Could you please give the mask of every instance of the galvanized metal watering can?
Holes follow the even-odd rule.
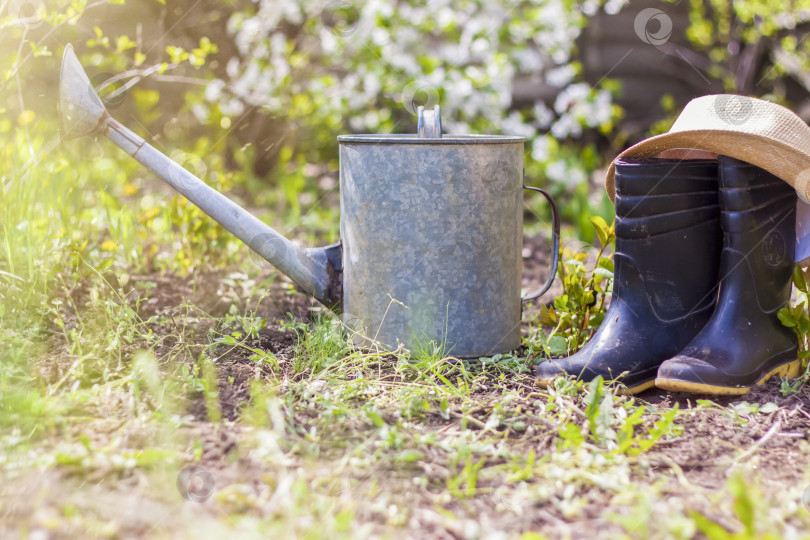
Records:
[[[523,186],[523,137],[502,136],[442,136],[439,108],[426,112],[419,108],[417,135],[339,135],[341,241],[333,245],[303,250],[180,166],[109,115],[69,44],[65,49],[61,71],[59,97],[61,136],[66,139],[101,133],[208,214],[320,302],[342,315],[356,346],[394,351],[401,345],[411,351],[435,343],[447,353],[460,358],[473,358],[511,351],[520,345],[521,302],[541,296],[550,286],[555,276],[559,246],[559,216],[552,197],[541,189]],[[551,271],[547,282],[532,294],[521,299],[523,188],[542,193],[551,204],[554,227]]]

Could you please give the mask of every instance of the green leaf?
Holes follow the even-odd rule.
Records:
[[[29,42],[31,47],[33,56],[35,57],[48,56],[52,56],[52,52],[45,46],[38,46],[34,42]]]
[[[554,309],[550,308],[545,305],[541,305],[540,310],[540,315],[539,319],[542,325],[553,326],[557,323],[557,318]]]
[[[588,419],[590,433],[595,437],[597,436],[597,419],[600,413],[600,409],[604,396],[604,379],[600,376],[598,376],[587,385],[588,393],[585,398],[587,405],[584,411]]]
[[[219,343],[222,343],[228,345],[238,345],[237,341],[231,335],[227,335],[225,336],[216,338],[212,341]]]
[[[719,407],[719,405],[713,401],[712,400],[704,399],[699,399],[695,401],[699,406],[703,407],[712,408]]]
[[[810,331],[810,321],[806,314],[802,313],[801,317],[797,320],[797,330],[800,335],[807,335]]]
[[[579,426],[571,422],[567,422],[565,426],[558,429],[559,436],[573,446],[576,447],[580,446],[585,439]]]
[[[784,326],[793,328],[797,326],[797,322],[787,307],[781,309],[778,313],[778,317]]]
[[[760,407],[759,412],[764,414],[771,413],[779,409],[779,407],[776,403],[772,402],[767,402]]]
[[[799,265],[795,265],[793,270],[792,277],[793,283],[801,292],[808,293],[808,286],[802,269]]]
[[[612,273],[614,272],[614,262],[610,258],[606,257],[600,257],[596,267],[601,268],[608,270]]]
[[[554,307],[558,310],[565,311],[569,300],[568,294],[564,294],[555,298],[554,303]]]
[[[610,236],[609,227],[605,220],[599,216],[591,216],[587,219],[589,219],[595,230],[600,241],[601,247],[606,247],[609,241]]]
[[[129,37],[125,35],[121,35],[116,38],[116,51],[123,52],[136,47],[137,43],[129,38]]]
[[[386,424],[381,415],[375,410],[371,409],[366,409],[366,415],[372,422],[377,428],[379,428]]]
[[[443,397],[440,403],[440,414],[445,420],[449,419],[449,405],[448,401],[446,397]]]
[[[114,261],[111,257],[101,262],[97,268],[97,271],[100,273],[104,272],[112,266]]]
[[[413,449],[407,449],[398,453],[395,458],[396,462],[408,463],[416,461],[424,458],[424,454],[420,451]]]
[[[742,476],[737,476],[732,480],[731,489],[734,496],[734,501],[733,505],[738,518],[742,523],[749,538],[755,538],[755,504],[750,495],[750,487]]]
[[[634,434],[636,426],[644,422],[642,416],[645,411],[643,407],[637,407],[635,411],[627,418],[620,428],[617,437],[619,444],[617,452],[622,453],[626,452],[635,442]]]
[[[548,348],[548,352],[553,356],[561,355],[567,352],[568,348],[568,344],[567,340],[563,337],[558,335],[554,335],[549,338],[546,344]]]
[[[721,526],[714,522],[704,515],[696,511],[691,511],[690,516],[695,523],[699,531],[700,531],[711,540],[725,540],[730,537],[730,532]]]
[[[164,462],[175,455],[174,451],[149,447],[143,450],[137,451],[133,456],[139,466],[144,466],[156,463]]]

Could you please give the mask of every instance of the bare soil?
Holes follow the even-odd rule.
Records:
[[[798,481],[803,475],[802,469],[788,465],[805,460],[806,443],[810,440],[810,396],[805,390],[785,397],[779,391],[780,381],[776,379],[756,388],[744,396],[721,397],[671,393],[653,389],[638,395],[637,399],[659,409],[671,408],[676,405],[682,410],[696,410],[699,400],[714,402],[719,408],[679,416],[679,424],[683,426],[683,435],[674,441],[661,443],[647,455],[653,467],[679,467],[690,482],[708,487],[720,483],[727,473],[730,457],[756,444],[774,425],[778,428],[746,459],[756,459],[772,479],[785,482]],[[217,358],[220,409],[225,419],[236,420],[242,407],[250,400],[249,387],[252,380],[265,376],[261,366],[250,360],[244,351],[236,350]],[[187,301],[207,307],[213,316],[224,314],[230,305],[219,296],[210,294],[209,284],[215,284],[221,276],[212,274],[201,277],[196,290],[174,278],[148,278],[163,279],[150,309],[170,311]],[[272,284],[268,302],[262,303],[257,315],[272,321],[279,321],[292,315],[299,321],[308,322],[313,314],[324,309],[304,294],[291,294],[280,280]],[[536,238],[525,238],[524,263],[524,290],[537,288],[547,279],[550,249],[547,240]],[[281,329],[270,322],[270,327],[261,330],[258,339],[248,341],[248,345],[272,352],[281,360],[290,360],[298,339],[294,331]],[[768,415],[742,415],[736,418],[726,412],[729,406],[742,402],[753,404],[775,403],[781,409]],[[235,447],[233,443],[211,440],[216,449],[204,453],[208,459],[219,459]],[[481,417],[484,421],[490,405],[497,401],[499,390],[490,396],[484,389],[475,398],[482,400]],[[515,388],[528,397],[536,390],[529,377],[513,382]],[[559,292],[559,283],[528,309],[537,309],[541,303],[550,303]],[[436,417],[433,426],[438,432],[456,426],[458,421],[448,422]],[[204,418],[204,405],[198,399],[191,410],[199,420]]]

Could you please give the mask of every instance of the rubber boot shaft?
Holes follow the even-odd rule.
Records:
[[[646,159],[616,162],[616,250],[614,256],[614,286],[611,302],[602,325],[581,351],[566,359],[552,359],[539,364],[537,372],[538,384],[545,385],[555,375],[566,373],[588,381],[599,375],[608,380],[619,379],[632,392],[653,386],[659,364],[677,353],[690,342],[710,317],[716,300],[720,253],[722,248],[716,160]]]
[[[792,187],[777,177],[755,166],[722,155],[719,159],[720,195],[724,241],[721,263],[721,279],[718,305],[710,321],[689,345],[674,358],[664,363],[659,370],[657,385],[673,390],[727,394],[743,393],[772,374],[787,375],[797,367],[797,339],[793,331],[783,326],[776,313],[789,301],[794,257],[796,192]]]

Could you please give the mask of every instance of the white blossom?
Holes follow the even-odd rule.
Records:
[[[547,177],[567,184],[582,181],[584,173],[548,153],[548,137],[563,139],[579,137],[583,131],[609,122],[614,114],[610,93],[577,81],[577,70],[569,63],[587,14],[594,13],[600,2],[587,0],[577,8],[562,0],[526,0],[507,4],[493,0],[463,3],[448,0],[346,1],[340,4],[323,0],[255,0],[255,13],[237,12],[227,24],[240,56],[229,60],[225,69],[229,80],[212,84],[206,89],[206,101],[218,104],[223,113],[234,114],[246,105],[257,106],[280,118],[288,113],[296,93],[306,92],[318,106],[310,122],[323,118],[342,117],[348,130],[377,133],[390,118],[402,118],[405,107],[401,97],[406,86],[414,81],[424,81],[432,87],[425,92],[439,98],[444,128],[455,133],[498,132],[521,135],[530,139],[532,159],[545,164]],[[542,80],[561,90],[551,108],[540,101],[516,111],[511,101],[517,77]],[[616,13],[627,0],[608,0],[605,10]],[[550,133],[538,136],[539,129]],[[380,107],[390,110],[381,115]]]

